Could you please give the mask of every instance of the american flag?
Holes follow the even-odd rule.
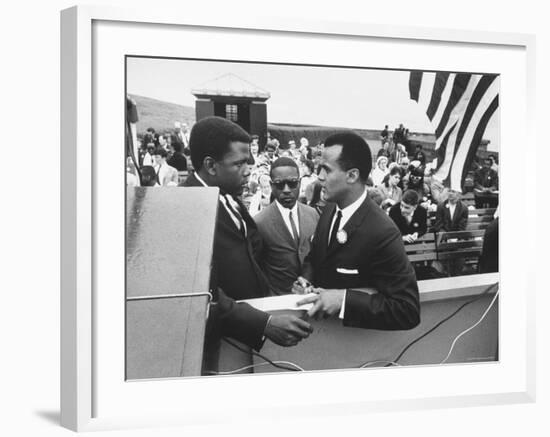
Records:
[[[471,165],[483,136],[488,123],[499,104],[499,97],[500,79],[498,75],[492,74],[480,74],[414,71],[410,73],[409,86],[410,98],[418,103],[432,124],[436,139],[435,177],[442,181],[444,185],[456,189],[462,189],[462,184]]]

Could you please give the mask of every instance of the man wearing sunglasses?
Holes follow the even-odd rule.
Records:
[[[212,264],[211,287],[215,304],[210,307],[205,346],[205,370],[216,370],[221,337],[231,337],[258,351],[266,338],[282,346],[293,346],[311,333],[310,324],[293,315],[270,315],[247,304],[235,301],[266,296],[270,294],[269,285],[259,266],[262,242],[256,225],[239,198],[248,182],[250,174],[249,164],[250,160],[249,145],[252,139],[239,125],[220,117],[207,117],[197,122],[191,131],[190,140],[191,161],[196,172],[187,178],[183,186],[190,187],[217,186],[220,191]]]
[[[270,173],[272,193],[276,200],[254,217],[264,242],[263,262],[262,267],[275,294],[291,294],[293,283],[301,272],[303,262],[310,249],[310,240],[315,230],[319,216],[316,210],[297,201],[300,189],[299,170],[298,166],[292,158],[282,157],[273,162]]]
[[[372,167],[372,156],[368,145],[363,138],[351,131],[328,137],[325,142],[319,177],[325,199],[330,203],[323,211],[313,238],[311,250],[304,264],[303,276],[294,283],[293,291],[297,293],[313,291],[318,294],[301,300],[298,304],[313,303],[313,307],[307,312],[311,316],[335,316],[341,318],[345,326],[386,330],[401,330],[414,328],[420,321],[420,311],[418,289],[414,271],[407,257],[399,230],[382,209],[378,208],[367,195],[366,182]]]

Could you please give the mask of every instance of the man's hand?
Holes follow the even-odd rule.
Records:
[[[298,306],[309,303],[313,303],[313,307],[308,312],[308,316],[316,318],[322,316],[325,318],[338,314],[342,306],[345,294],[345,289],[331,289],[315,288],[313,291],[318,294],[314,296],[307,297],[296,303]]]
[[[281,346],[294,346],[303,339],[308,337],[313,330],[310,324],[303,320],[293,315],[273,315],[269,320],[263,334],[273,342]]]
[[[408,235],[403,235],[402,238],[405,243],[413,243],[415,240],[412,234],[406,234]]]
[[[292,286],[292,293],[295,294],[308,294],[312,292],[313,292],[313,285],[306,279],[301,276],[299,276]]]

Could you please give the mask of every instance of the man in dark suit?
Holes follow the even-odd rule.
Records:
[[[221,336],[231,337],[259,351],[266,337],[281,346],[293,346],[311,333],[311,325],[295,316],[287,315],[270,315],[245,303],[237,303],[238,300],[268,296],[270,287],[259,266],[257,257],[261,252],[262,242],[255,223],[238,197],[242,192],[250,174],[248,163],[250,158],[249,151],[250,137],[239,125],[220,117],[207,117],[196,123],[191,131],[190,142],[191,159],[196,172],[187,178],[183,185],[188,187],[219,186],[220,192],[211,274],[211,287],[215,304],[211,306],[208,323],[205,355],[211,369],[216,366],[215,362]]]
[[[389,212],[389,216],[400,230],[404,243],[413,243],[427,232],[427,214],[426,209],[419,205],[419,197],[417,192],[413,190],[407,190],[403,195],[401,201],[391,207]]]
[[[452,232],[453,231],[462,231],[466,230],[469,215],[467,206],[461,201],[461,192],[452,189],[448,191],[448,199],[443,203],[438,205],[436,213],[436,220],[434,228],[437,232],[442,231]]]
[[[297,201],[300,189],[299,169],[295,161],[287,157],[282,157],[273,162],[270,173],[272,193],[275,200],[254,217],[263,240],[264,246],[262,267],[272,288],[273,294],[291,294],[293,283],[300,274],[305,257],[309,253],[310,245],[310,240],[315,230],[319,217],[315,209]]]
[[[327,316],[336,315],[343,320],[344,325],[372,329],[395,330],[411,329],[420,323],[420,309],[417,283],[414,271],[406,255],[400,233],[391,219],[367,197],[365,184],[372,166],[371,152],[365,140],[353,132],[331,135],[325,142],[319,178],[321,182],[325,199],[333,204],[327,205],[320,219],[312,243],[311,251],[306,260],[303,274],[294,285],[294,292],[308,291],[307,280],[317,286],[313,290],[317,295],[305,298],[297,304],[311,303],[315,305],[307,312],[312,316],[322,315]]]

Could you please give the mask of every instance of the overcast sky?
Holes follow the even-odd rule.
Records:
[[[427,117],[414,100],[409,99],[408,83],[409,71],[403,71],[297,66],[224,62],[196,61],[169,59],[129,58],[127,66],[127,89],[129,93],[157,99],[168,102],[194,107],[195,99],[190,90],[227,73],[232,73],[269,92],[272,97],[267,101],[268,123],[283,123],[310,124],[350,128],[382,129],[387,123],[391,130],[401,122],[413,132],[434,132]],[[497,125],[498,111],[493,115],[484,138],[490,139],[493,147],[497,146]]]

